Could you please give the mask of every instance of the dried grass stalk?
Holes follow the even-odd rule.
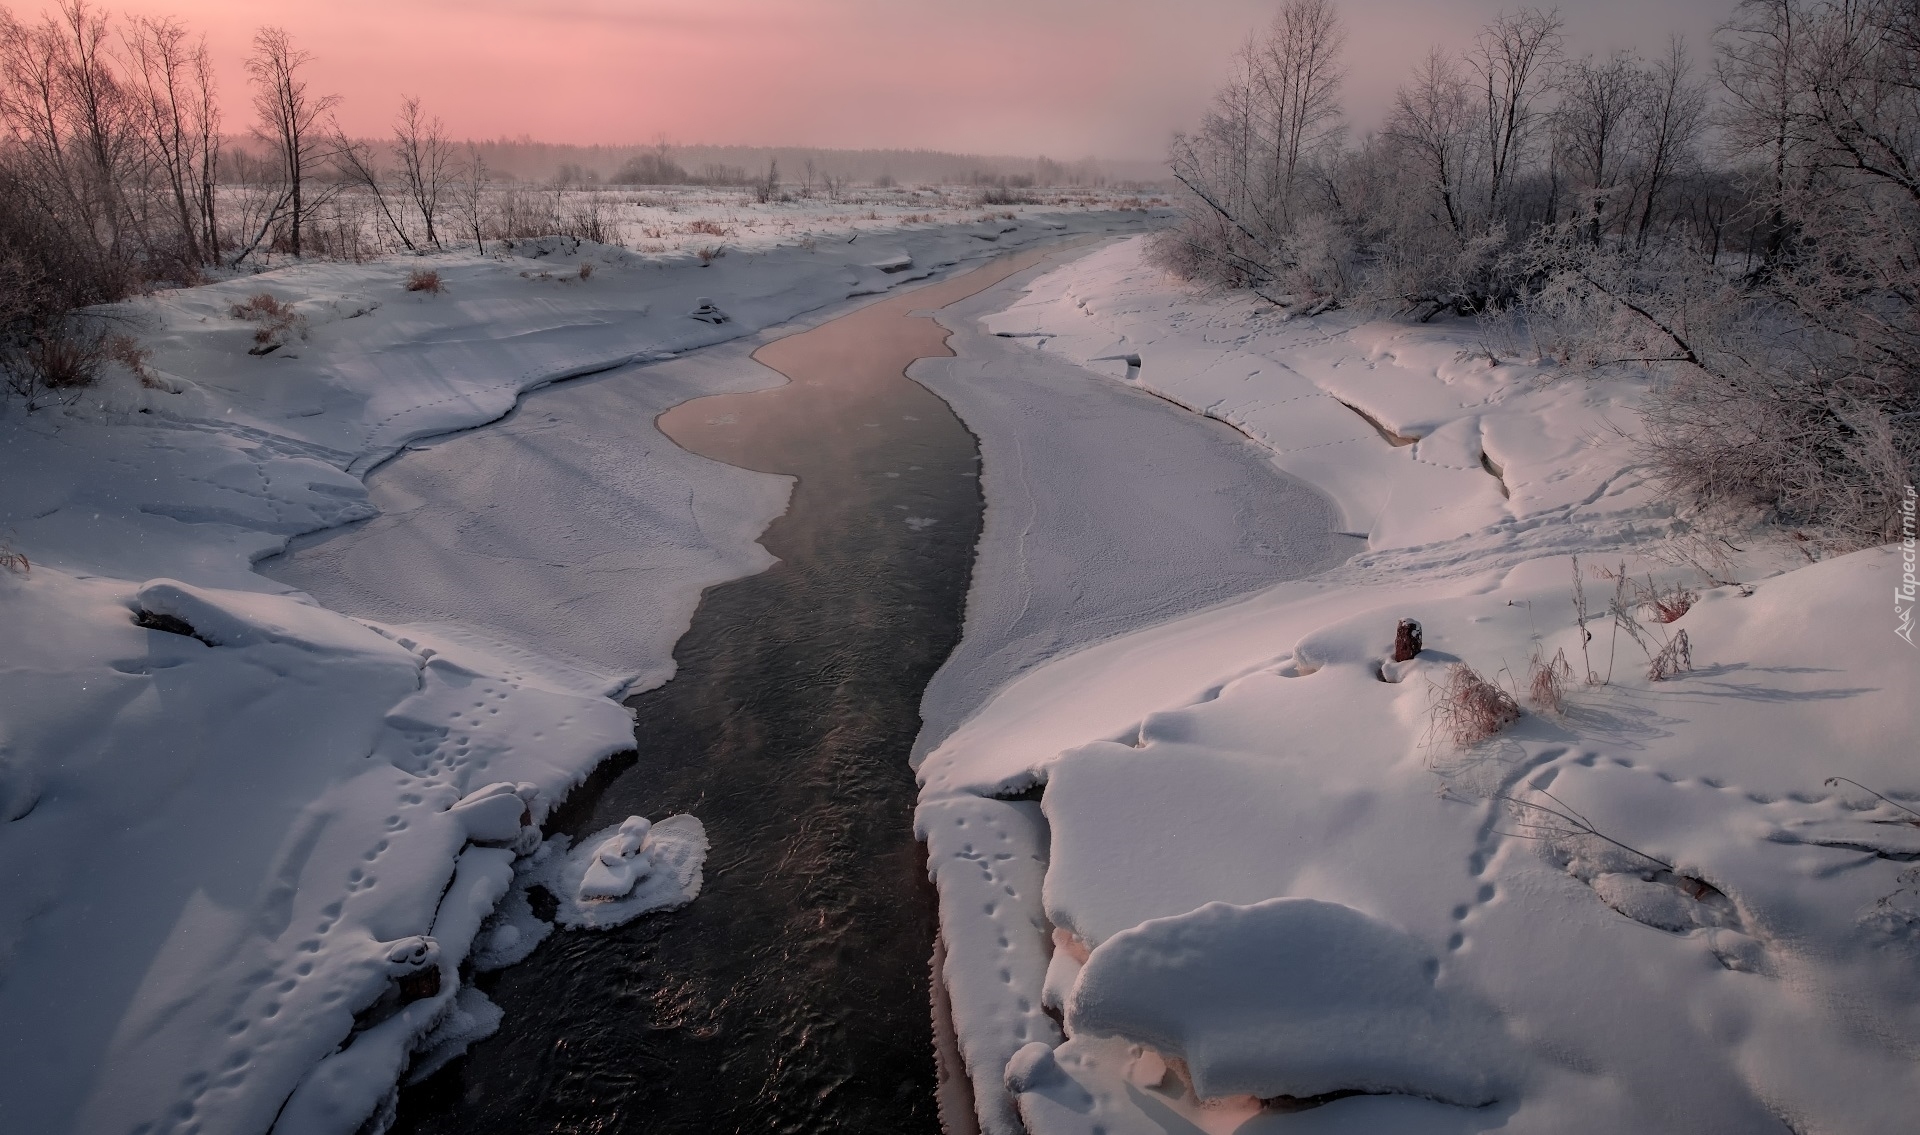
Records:
[[[282,302],[269,293],[261,292],[242,302],[231,305],[230,313],[234,318],[259,324],[254,333],[255,346],[249,353],[264,354],[284,344],[297,336],[305,336],[306,319],[296,311],[292,302]]]
[[[1649,680],[1661,682],[1691,669],[1692,665],[1688,636],[1686,630],[1681,630],[1651,657],[1648,675]]]
[[[1522,716],[1522,710],[1514,698],[1463,663],[1456,663],[1448,668],[1445,684],[1437,686],[1431,710],[1430,728],[1433,736],[1449,740],[1457,747],[1469,747],[1497,734]]]
[[[1528,701],[1536,707],[1558,715],[1564,713],[1567,688],[1573,678],[1573,672],[1563,650],[1558,650],[1551,660],[1544,658],[1541,648],[1536,646],[1530,655],[1528,670]]]

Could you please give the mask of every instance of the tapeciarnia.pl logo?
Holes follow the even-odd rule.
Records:
[[[1901,547],[1903,574],[1895,593],[1896,634],[1911,645],[1916,645],[1914,638],[1914,610],[1917,594],[1920,594],[1920,580],[1916,580],[1916,493],[1913,485],[1908,485],[1901,504],[1902,522],[1902,537]]]

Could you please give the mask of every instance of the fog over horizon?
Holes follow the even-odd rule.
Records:
[[[698,6],[657,0],[569,0],[546,6],[498,0],[353,0],[267,7],[233,0],[123,0],[112,11],[178,16],[207,39],[217,60],[228,131],[244,132],[252,120],[242,62],[258,25],[282,25],[314,59],[308,75],[314,92],[340,94],[339,121],[351,135],[384,136],[402,95],[418,95],[454,137],[626,146],[666,140],[676,145],[938,150],[952,153],[1159,161],[1171,134],[1198,121],[1237,46],[1277,12],[1275,0],[979,0],[962,6],[921,0],[719,0]],[[1345,107],[1357,134],[1379,126],[1395,91],[1431,45],[1460,49],[1496,13],[1518,6],[1496,0],[1340,0],[1339,10],[1347,29]],[[1712,30],[1731,14],[1735,0],[1614,0],[1605,4],[1563,4],[1569,55],[1662,51],[1670,35],[1686,37],[1697,61],[1709,61]],[[43,5],[15,0],[15,14],[31,18]]]

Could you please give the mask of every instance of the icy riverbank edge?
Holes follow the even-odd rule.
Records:
[[[650,580],[640,564],[634,585],[663,584],[678,605],[627,671],[588,670],[510,637],[444,625],[383,625],[329,611],[252,570],[294,537],[371,518],[362,477],[413,441],[498,420],[529,390],[562,379],[668,358],[800,320],[1011,247],[1075,232],[1125,231],[1148,223],[1144,213],[1033,213],[967,225],[859,234],[858,239],[665,264],[614,249],[555,240],[521,243],[510,256],[434,255],[444,293],[404,291],[414,260],[308,265],[142,299],[121,312],[152,354],[146,382],[118,370],[71,408],[0,416],[0,535],[31,564],[0,572],[0,620],[10,640],[0,678],[0,1108],[19,1129],[40,1132],[354,1132],[384,1112],[398,1079],[498,1026],[498,1013],[465,980],[473,965],[510,961],[537,932],[513,900],[545,814],[608,755],[633,747],[630,714],[608,696],[671,674],[671,650],[704,586],[764,568],[768,494],[714,516],[695,502],[625,535],[638,547],[695,532],[709,550],[695,579]],[[231,307],[265,291],[305,319],[266,355]],[[705,299],[726,321],[690,318]],[[619,377],[645,383],[644,365]]]
[[[1039,278],[986,328],[1041,355],[1074,363],[1232,425],[1330,497],[1368,548],[1340,568],[1083,648],[1028,671],[930,748],[917,823],[941,897],[943,979],[981,1128],[996,1135],[1122,1132],[1897,1132],[1910,1126],[1920,1037],[1920,845],[1911,734],[1920,655],[1893,633],[1900,548],[1826,558],[1781,540],[1711,545],[1657,497],[1632,455],[1638,382],[1574,378],[1490,353],[1476,324],[1282,318],[1257,302],[1192,296],[1149,265],[1136,239],[1093,252]],[[1527,711],[1490,741],[1463,745],[1435,732],[1433,706],[1455,662],[1491,678]],[[1632,628],[1617,630],[1605,611],[1620,563],[1640,580],[1696,593],[1689,610],[1667,623],[1628,601]],[[1530,702],[1529,658],[1561,655],[1574,671],[1561,711]],[[986,464],[989,519],[976,582],[1033,535],[995,527],[996,479]],[[1692,668],[1655,681],[1636,634],[1656,651],[1686,632]],[[1423,623],[1426,650],[1410,664],[1389,662],[1397,622]],[[1584,650],[1573,598],[1577,554],[1593,640]],[[1828,777],[1847,777],[1893,796],[1884,800]],[[1177,520],[1141,509],[1142,530]]]

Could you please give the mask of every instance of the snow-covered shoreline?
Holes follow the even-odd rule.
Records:
[[[652,563],[671,609],[634,638],[643,653],[623,666],[548,660],[534,633],[366,622],[324,609],[252,569],[294,537],[372,518],[362,477],[411,443],[500,419],[531,389],[566,378],[679,355],[791,322],[826,318],[848,301],[1037,239],[1142,225],[1142,214],[1073,213],[895,233],[665,266],[613,249],[538,241],[511,257],[433,256],[443,294],[403,290],[412,261],[307,265],[140,300],[125,310],[152,354],[147,384],[118,371],[75,409],[0,417],[0,531],[32,568],[0,572],[0,613],[12,645],[0,669],[0,875],[0,1101],[11,1122],[36,1131],[351,1132],[383,1107],[416,1049],[440,1059],[499,1020],[460,977],[470,947],[503,941],[490,922],[540,819],[603,758],[633,745],[628,712],[604,695],[670,675],[670,653],[702,586],[765,566],[754,539],[780,501],[754,487],[718,513],[690,497],[619,534],[630,545],[695,538],[707,551]],[[257,330],[228,309],[264,290],[305,318],[270,354],[250,354]],[[723,324],[687,317],[704,297],[728,315]]]
[[[983,1129],[991,1132],[1338,1131],[1900,1131],[1909,1125],[1920,1008],[1914,965],[1920,902],[1911,873],[1911,722],[1920,658],[1893,634],[1883,598],[1900,576],[1895,548],[1811,561],[1783,540],[1714,550],[1660,499],[1631,458],[1636,383],[1567,378],[1491,353],[1474,323],[1372,323],[1339,314],[1289,322],[1245,299],[1196,297],[1147,264],[1137,239],[1099,250],[1034,281],[1027,298],[985,324],[1012,341],[1229,422],[1333,500],[1368,547],[1342,567],[1084,648],[1027,671],[929,748],[917,825],[942,892],[946,982]],[[1437,734],[1432,706],[1454,662],[1468,664],[1525,703],[1534,656],[1570,660],[1565,710],[1537,706],[1490,741],[1462,747]],[[1689,611],[1663,624],[1626,591],[1634,629],[1616,631],[1605,610],[1616,583],[1595,573],[1624,564],[1638,581],[1697,593]],[[1687,633],[1692,669],[1655,682],[1634,634],[1656,649]],[[1400,618],[1424,624],[1427,650],[1410,664],[1387,661]],[[1572,596],[1576,553],[1594,640],[1583,652]],[[1887,802],[1828,776],[1846,777],[1896,797]],[[1383,1000],[1354,992],[1391,985],[1408,992]]]

